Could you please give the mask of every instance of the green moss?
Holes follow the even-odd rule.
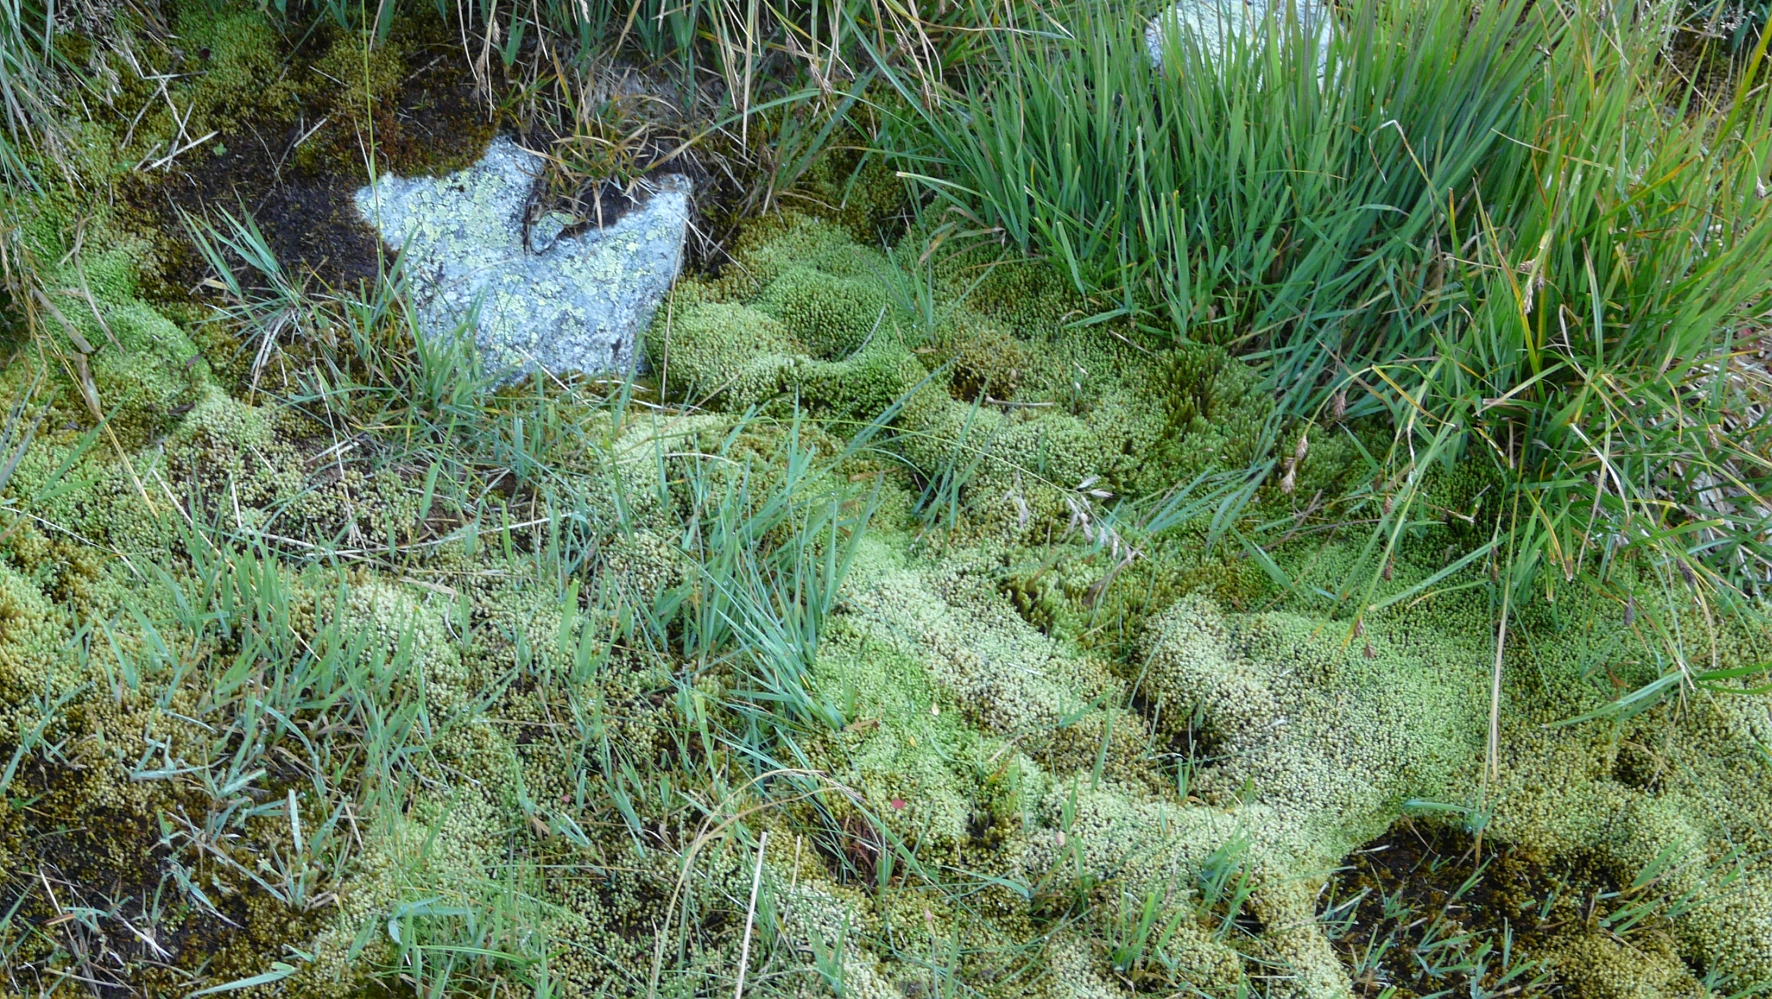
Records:
[[[818,360],[843,360],[885,329],[886,336],[892,336],[899,317],[887,315],[894,310],[885,285],[876,277],[836,274],[810,266],[789,267],[774,277],[752,303],[753,307],[774,317]]]
[[[65,638],[66,621],[29,577],[10,566],[0,564],[0,694],[6,705],[18,705],[35,696],[60,696],[75,684],[76,678],[72,665],[60,655]],[[21,736],[19,726],[24,719],[8,711],[3,720],[7,728],[6,738],[16,744]]]
[[[929,373],[918,359],[888,345],[878,345],[842,362],[811,361],[796,365],[791,373],[793,384],[806,408],[832,420],[836,427],[862,426],[874,421],[899,401],[928,381]]]
[[[1132,739],[1107,741],[1103,783],[1091,776],[1093,754],[1065,755],[1060,743],[1032,744],[1034,800],[1010,796],[1017,878],[1062,892],[1115,883],[1134,893],[1180,891],[1173,903],[1186,909],[1204,863],[1234,837],[1244,839],[1255,888],[1248,904],[1264,925],[1280,929],[1259,941],[1268,960],[1285,960],[1300,976],[1299,994],[1326,995],[1344,987],[1338,960],[1312,921],[1317,879],[1344,855],[1384,830],[1410,802],[1470,803],[1481,782],[1490,647],[1479,606],[1443,599],[1433,611],[1368,622],[1354,643],[1347,626],[1286,613],[1230,616],[1198,596],[1151,620],[1146,654],[1132,678],[1144,716],[1117,716],[1114,725]],[[1708,899],[1672,922],[1675,950],[1747,980],[1758,973],[1759,945],[1736,939],[1724,949],[1721,912],[1740,913],[1751,888],[1704,888],[1722,875],[1709,862],[1759,820],[1752,776],[1722,773],[1713,760],[1750,757],[1718,728],[1682,741],[1708,748],[1673,765],[1690,783],[1649,794],[1618,785],[1612,775],[1617,745],[1600,725],[1547,731],[1532,719],[1546,676],[1579,706],[1599,703],[1599,693],[1580,676],[1584,636],[1534,629],[1509,660],[1504,736],[1502,785],[1492,789],[1490,835],[1557,857],[1596,857],[1628,885],[1665,854],[1687,858],[1659,882],[1670,896]],[[986,733],[1050,732],[1055,722],[1032,720],[1033,704],[1073,704],[1116,681],[1056,667],[1076,655],[1036,637],[1033,630],[967,599],[963,576],[908,576],[881,552],[858,565],[850,618],[915,657]],[[1617,962],[1602,975],[1588,971],[1585,957],[1545,944],[1533,956],[1550,959],[1564,981],[1647,981],[1641,988],[1691,989],[1690,977],[1679,964]],[[1193,745],[1205,763],[1189,772],[1186,801],[1163,794],[1160,779],[1117,784],[1111,774],[1138,775],[1136,747],[1151,739]],[[1404,586],[1427,570],[1402,566],[1393,585]],[[1189,973],[1212,975],[1205,951]],[[1712,821],[1716,813],[1734,817],[1727,832]],[[910,774],[923,764],[897,761]],[[1090,730],[1099,751],[1103,728]]]
[[[664,324],[655,323],[648,335],[647,344],[652,365],[668,383],[674,380],[688,398],[726,396],[741,408],[781,392],[785,369],[794,366],[800,345],[776,318],[747,306],[724,303],[696,304],[674,312]]]
[[[880,277],[887,265],[881,254],[857,244],[841,227],[797,212],[763,217],[743,230],[735,239],[729,252],[731,258],[716,288],[722,298],[752,299],[773,281],[790,271],[807,269],[840,279],[861,280]]]
[[[1016,390],[1030,366],[1030,358],[1021,343],[1000,326],[967,315],[958,318],[940,331],[930,361],[949,367],[949,381],[953,395],[964,402],[1013,399]]]
[[[127,235],[114,214],[68,191],[22,198],[14,207],[20,251],[35,267],[37,286],[49,303],[39,308],[38,331],[53,363],[45,369],[29,363],[12,365],[0,379],[21,387],[40,374],[61,387],[56,408],[61,421],[89,428],[104,414],[111,432],[126,446],[136,447],[166,431],[211,380],[208,367],[184,330],[142,299],[137,280],[141,263],[153,260],[145,242]]]
[[[849,782],[860,792],[871,811],[886,818],[892,829],[937,849],[951,849],[967,838],[978,791],[976,776],[966,764],[978,738],[966,728],[950,701],[944,718],[942,691],[935,689],[920,662],[864,635],[842,628],[826,639],[816,674],[821,691],[840,692],[852,718],[844,742]]]
[[[1530,941],[1577,995],[1698,995],[1687,963],[1752,980],[1772,975],[1764,745],[1772,741],[1766,697],[1689,695],[1624,722],[1562,723],[1663,672],[1605,595],[1573,593],[1509,619],[1497,773],[1486,760],[1496,614],[1466,576],[1421,594],[1469,526],[1419,526],[1357,626],[1335,599],[1362,553],[1330,532],[1275,547],[1290,594],[1242,550],[1208,550],[1199,523],[1134,537],[1132,508],[1201,473],[1245,466],[1273,412],[1251,371],[1216,347],[1147,345],[1124,325],[1067,326],[1079,306],[1048,268],[995,261],[988,248],[932,259],[933,330],[898,309],[919,234],[888,258],[837,226],[784,215],[743,236],[726,275],[684,282],[646,340],[664,395],[700,408],[586,413],[580,402],[504,395],[489,401],[463,481],[424,484],[455,430],[366,431],[230,397],[209,378],[179,327],[141,302],[125,243],[74,257],[48,286],[91,287],[97,317],[72,295],[56,351],[87,357],[98,396],[132,412],[115,446],[63,399],[14,473],[12,498],[40,497],[0,545],[0,742],[36,729],[45,703],[68,698],[7,793],[30,807],[0,811],[0,857],[19,870],[63,859],[39,812],[79,828],[77,878],[139,868],[166,874],[174,923],[220,939],[205,985],[302,955],[292,992],[342,996],[454,953],[461,978],[582,995],[638,993],[660,954],[662,996],[725,988],[749,923],[756,966],[819,991],[819,964],[857,996],[916,995],[939,967],[986,995],[1067,998],[1150,990],[1338,997],[1351,985],[1316,911],[1331,869],[1412,812],[1466,824],[1554,863],[1579,857],[1584,890],[1632,885],[1665,857],[1648,930],[1628,947],[1585,926]],[[760,650],[694,645],[719,615],[705,566],[710,497],[761,510],[785,478],[785,440],[823,457],[883,413],[888,423],[866,453],[814,475],[817,496],[845,514],[878,502],[807,664],[791,649],[817,717],[792,719],[758,683]],[[1268,483],[1256,507],[1284,520],[1289,503],[1351,482],[1370,428],[1309,428],[1290,496]],[[1655,607],[1688,663],[1765,661],[1755,635],[1711,631],[1698,607]],[[302,838],[333,852],[311,855],[310,906],[277,900],[268,868],[222,864],[215,850],[274,865]],[[1147,899],[1171,930],[1157,955],[1125,956]],[[68,212],[30,228],[44,259],[62,259]],[[181,840],[174,816],[221,816],[221,838]],[[213,914],[177,883],[174,861],[223,897]],[[1455,470],[1433,487],[1475,507],[1481,484]],[[192,972],[210,950],[188,942],[171,962]],[[3,375],[15,395],[37,376],[24,362]],[[842,552],[847,520],[810,554]],[[55,919],[48,899],[32,897],[25,919]],[[772,620],[804,609],[776,592]],[[767,549],[794,525],[743,540]],[[1225,873],[1247,897],[1213,889]]]
[[[1568,994],[1585,999],[1702,999],[1713,994],[1695,979],[1676,953],[1669,948],[1642,941],[1624,942],[1600,933],[1588,933],[1569,939],[1557,948],[1558,964],[1570,986]]]
[[[288,73],[283,55],[289,46],[263,14],[208,0],[181,3],[173,23],[179,42],[175,59],[180,59],[180,69],[191,74],[190,82],[177,88],[181,111],[190,113],[183,123],[189,141],[212,131],[233,134],[253,123],[293,119],[300,98],[297,80]],[[176,128],[177,123],[168,121],[161,126]]]
[[[832,137],[821,154],[812,161],[803,174],[794,179],[792,189],[795,202],[841,228],[863,246],[873,246],[896,240],[902,231],[911,201],[910,190],[895,168],[882,157],[867,151],[876,145],[872,136],[854,127]]]
[[[677,385],[697,385],[701,395],[721,386],[728,409],[793,401],[839,422],[862,421],[896,409],[892,445],[908,463],[914,487],[934,490],[925,498],[965,514],[962,529],[1037,538],[1079,527],[1080,511],[1099,519],[1099,495],[1146,495],[1215,468],[1247,463],[1254,454],[1272,404],[1260,395],[1253,375],[1212,347],[1153,354],[1107,328],[1070,329],[1040,307],[1069,302],[1035,265],[990,260],[978,250],[925,254],[914,231],[893,258],[859,246],[834,224],[787,214],[760,221],[739,237],[726,273],[714,283],[692,285],[647,336],[652,365]],[[1151,408],[1145,400],[1151,381],[1199,401],[1186,415]],[[1329,454],[1309,467],[1329,482],[1346,463]],[[913,303],[935,320],[933,331],[904,309]],[[900,270],[926,258],[932,269],[916,273]],[[754,313],[771,315],[780,326],[764,325]]]

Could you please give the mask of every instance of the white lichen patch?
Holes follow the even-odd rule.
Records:
[[[688,220],[688,180],[678,175],[661,176],[646,201],[607,225],[574,234],[561,219],[549,216],[527,240],[523,215],[543,160],[507,137],[499,137],[475,166],[441,178],[384,177],[355,196],[359,211],[400,254],[417,299],[423,332],[441,338],[470,327],[490,368],[510,379],[538,370],[591,372],[626,371],[636,361],[635,342],[678,272]]]

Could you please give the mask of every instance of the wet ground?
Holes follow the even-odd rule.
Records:
[[[378,170],[407,174],[435,174],[457,169],[476,159],[498,127],[496,110],[476,90],[472,70],[461,44],[441,22],[401,21],[392,40],[408,68],[392,91],[356,122],[332,107],[327,114],[299,112],[292,120],[265,116],[207,143],[208,155],[182,156],[168,171],[132,173],[122,192],[167,244],[160,248],[169,265],[162,276],[165,287],[150,289],[153,298],[173,302],[189,296],[208,273],[202,261],[182,239],[184,213],[202,215],[218,209],[252,217],[281,263],[292,273],[309,274],[324,287],[345,288],[374,280],[387,254],[375,233],[356,213],[352,197],[367,181],[371,154]],[[290,73],[309,71],[323,48],[317,34],[292,52]]]

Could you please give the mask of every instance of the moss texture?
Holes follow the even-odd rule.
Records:
[[[830,390],[881,381],[878,398],[898,392],[892,445],[914,470],[903,485],[958,513],[940,556],[895,554],[884,535],[853,570],[846,621],[892,652],[868,657],[881,676],[819,676],[864,691],[863,704],[907,662],[921,663],[935,694],[888,693],[903,706],[862,709],[882,719],[857,751],[854,778],[919,808],[911,825],[946,850],[962,812],[1005,808],[1018,818],[984,856],[1042,890],[1159,892],[1184,907],[1207,859],[1235,841],[1253,880],[1249,900],[1267,957],[1287,963],[1299,994],[1333,995],[1351,987],[1313,912],[1326,872],[1410,811],[1486,824],[1486,835],[1557,864],[1591,864],[1621,885],[1650,878],[1667,899],[1657,937],[1641,946],[1574,934],[1540,944],[1563,987],[1594,995],[1703,993],[1689,968],[1716,969],[1712,981],[1754,982],[1764,976],[1747,908],[1754,875],[1731,854],[1756,823],[1754,742],[1730,717],[1759,715],[1753,699],[1706,697],[1622,728],[1602,722],[1547,728],[1603,704],[1602,665],[1614,686],[1648,681],[1639,641],[1606,628],[1618,607],[1573,599],[1517,628],[1504,668],[1499,779],[1484,776],[1494,608],[1454,596],[1353,624],[1299,610],[1230,615],[1224,610],[1273,595],[1249,565],[1176,556],[1185,538],[1157,539],[1122,579],[1096,545],[1022,552],[1021,543],[1062,532],[1074,537],[1093,514],[1091,487],[1133,497],[1254,457],[1267,411],[1246,368],[1207,346],[1141,352],[1122,338],[1060,328],[1065,295],[1037,269],[960,259],[926,274],[907,274],[897,257],[855,248],[823,222],[788,218],[736,253],[734,271],[717,283],[684,287],[675,324],[652,337],[654,357],[680,357],[679,375],[731,407],[764,407],[789,396],[840,419],[865,411]],[[1007,807],[974,777],[971,791],[908,753],[952,759],[956,740],[934,728],[944,694],[984,741],[972,754],[1006,762],[1018,792]],[[1359,442],[1314,428],[1293,491],[1319,495],[1344,488]],[[1402,593],[1431,573],[1459,532],[1451,527],[1410,541],[1384,587]],[[1332,545],[1287,556],[1301,584],[1338,585],[1355,554]],[[1433,486],[1462,508],[1482,493],[1452,475]],[[1621,757],[1657,774],[1648,792],[1616,778]],[[1159,746],[1203,757],[1179,785]],[[1117,637],[1100,661],[1102,580]],[[1213,966],[1210,947],[1192,958],[1203,989]],[[1653,748],[1632,745],[1637,733],[1659,732]],[[918,719],[911,733],[885,719]]]
[[[260,406],[227,393],[185,330],[145,302],[125,227],[48,199],[27,232],[54,288],[80,288],[4,378],[15,399],[42,378],[64,388],[12,478],[0,555],[0,743],[21,748],[0,821],[0,856],[8,870],[53,872],[78,898],[7,882],[25,920],[67,929],[18,941],[15,962],[72,972],[102,937],[144,990],[210,987],[284,968],[275,987],[306,995],[356,995],[377,981],[484,992],[520,985],[569,996],[723,993],[746,939],[782,994],[900,995],[1119,996],[1140,993],[1333,997],[1361,990],[1322,906],[1336,867],[1401,819],[1473,830],[1612,896],[1530,939],[1532,953],[1571,996],[1702,995],[1772,977],[1764,776],[1772,699],[1688,692],[1630,720],[1566,723],[1662,673],[1621,607],[1575,594],[1519,615],[1502,666],[1498,767],[1487,767],[1494,613],[1474,586],[1413,597],[1463,540],[1459,526],[1428,526],[1404,545],[1373,601],[1410,595],[1352,622],[1303,596],[1342,585],[1359,542],[1329,533],[1277,549],[1292,595],[1241,553],[1209,548],[1198,521],[1143,532],[1129,511],[1196,477],[1245,468],[1272,443],[1272,404],[1249,369],[1214,346],[1152,344],[1130,327],[1067,325],[1081,307],[1051,271],[977,249],[925,257],[927,232],[875,251],[833,222],[783,215],[753,225],[721,273],[682,280],[645,341],[669,410],[600,408],[532,386],[471,402],[489,446],[440,475],[463,404],[344,417],[304,400]],[[1293,500],[1346,489],[1360,473],[1355,432],[1314,428],[1290,492],[1263,483],[1256,508],[1287,517]],[[205,115],[242,115],[237,81],[261,79],[250,20],[212,22]],[[1763,650],[1670,597],[1657,620],[1680,624],[1689,661],[1762,662]],[[812,627],[805,594],[767,591],[779,557],[806,581],[841,551],[848,571]],[[117,439],[103,435],[79,392],[83,362]],[[1483,491],[1451,474],[1434,486],[1460,504]],[[414,389],[374,382],[337,405]],[[435,432],[427,460],[395,443]]]

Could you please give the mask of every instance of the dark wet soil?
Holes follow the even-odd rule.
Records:
[[[18,844],[10,869],[0,876],[0,911],[37,932],[8,956],[14,983],[36,980],[46,993],[58,978],[70,974],[83,983],[82,992],[107,999],[147,995],[185,995],[195,976],[221,974],[221,981],[262,971],[262,954],[276,953],[282,940],[308,938],[318,926],[318,912],[290,915],[262,889],[213,861],[168,849],[162,829],[148,815],[120,808],[94,807],[90,783],[104,778],[73,767],[25,767],[13,788],[29,792],[12,800],[13,807],[28,813],[64,816],[61,822]],[[284,913],[280,920],[254,919],[254,912],[271,904]],[[203,810],[194,804],[190,808],[202,822]]]
[[[614,181],[599,181],[585,184],[567,194],[559,195],[550,194],[543,184],[537,184],[526,211],[525,225],[531,227],[550,212],[559,211],[579,220],[564,228],[556,237],[561,239],[574,237],[597,228],[613,224],[629,212],[645,204],[648,192],[640,185],[624,185]]]
[[[470,66],[458,40],[441,21],[413,18],[398,22],[395,39],[409,68],[396,89],[355,125],[340,113],[301,113],[293,120],[258,120],[208,143],[209,154],[183,156],[168,172],[132,174],[119,193],[143,214],[165,265],[149,295],[164,302],[189,299],[207,275],[206,264],[184,236],[184,214],[216,218],[218,210],[251,217],[287,272],[338,290],[374,281],[388,254],[377,235],[356,213],[352,198],[368,177],[366,157],[373,147],[377,171],[408,175],[441,174],[475,161],[495,133],[498,124],[485,99],[476,94]],[[295,50],[291,58],[298,73],[323,50],[318,35]]]
[[[1596,857],[1581,855],[1542,857],[1524,848],[1478,839],[1458,825],[1404,818],[1347,858],[1325,888],[1319,910],[1324,927],[1347,968],[1355,996],[1415,999],[1444,995],[1567,996],[1612,995],[1590,989],[1589,968],[1556,964],[1558,954],[1579,954],[1593,944],[1662,955],[1666,960],[1683,962],[1696,978],[1705,978],[1701,962],[1683,952],[1668,915],[1693,903],[1691,896],[1675,896],[1659,874],[1618,870]],[[1705,882],[1722,891],[1741,871],[1734,858],[1676,858],[1675,865],[1706,863]]]
[[[266,157],[240,157],[247,162],[232,163],[232,155],[171,180],[162,191],[167,215],[175,217],[179,209],[195,213],[208,206],[253,219],[283,266],[295,273],[310,273],[327,287],[351,287],[376,279],[383,250],[377,234],[357,216],[352,202],[354,191],[362,185],[358,178],[343,174],[275,180],[265,184]],[[167,282],[189,293],[207,273],[199,257],[180,254]],[[163,227],[173,218],[162,218]]]
[[[1579,928],[1593,918],[1603,898],[1618,893],[1610,874],[1585,863],[1549,864],[1514,846],[1483,844],[1461,829],[1404,819],[1350,856],[1331,881],[1324,908],[1331,937],[1350,972],[1355,996],[1387,996],[1404,999],[1440,993],[1447,988],[1479,995],[1477,989],[1512,990],[1514,995],[1550,995],[1559,988],[1552,968],[1533,955],[1558,934]]]

